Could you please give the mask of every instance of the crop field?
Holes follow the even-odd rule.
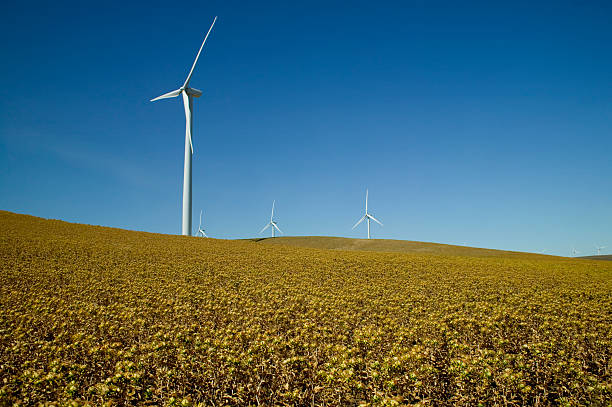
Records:
[[[53,221],[0,211],[0,405],[213,405],[426,405],[467,406],[490,405],[610,405],[612,401],[612,262],[500,253],[485,256],[316,249],[277,244],[170,236]]]

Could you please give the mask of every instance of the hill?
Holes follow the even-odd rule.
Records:
[[[611,261],[612,259],[612,255],[595,255],[591,256],[585,256],[579,257],[583,259],[598,260],[604,260]]]
[[[529,257],[538,258],[546,257],[550,258],[551,256],[529,253],[497,250],[444,244],[412,241],[381,239],[362,239],[335,237],[309,236],[303,237],[281,237],[257,239],[251,239],[254,241],[265,244],[286,245],[299,247],[336,250],[351,251],[391,252],[402,253],[431,254],[438,254],[456,256],[485,257],[516,257],[525,258]]]
[[[67,223],[0,211],[0,405],[182,405],[429,405],[450,406],[497,405],[609,405],[612,398],[611,364],[612,360],[612,263],[607,262],[527,255],[476,256],[420,253],[326,250],[285,245],[164,235]]]

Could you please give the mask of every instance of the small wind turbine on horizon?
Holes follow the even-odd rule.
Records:
[[[192,136],[193,124],[192,120],[193,102],[194,97],[201,97],[202,91],[189,87],[189,83],[202,50],[205,43],[217,19],[216,15],[204,39],[189,73],[184,83],[180,88],[157,97],[150,100],[153,102],[161,99],[172,98],[182,95],[186,120],[186,127],[184,169],[183,197],[182,220],[182,235],[191,235],[192,221],[192,159],[193,151]]]
[[[366,189],[365,213],[365,214],[351,229],[355,229],[362,221],[367,220],[367,234],[368,232],[367,238],[370,239],[370,220],[373,220],[382,226],[384,225],[379,221],[372,215],[368,213],[368,189]]]
[[[283,233],[277,225],[273,218],[274,216],[275,201],[274,199],[273,203],[270,221],[260,232],[260,234],[264,232],[267,228],[271,227],[272,229],[272,238],[276,237],[275,236],[275,229],[279,231],[282,235]]]
[[[572,248],[571,253],[574,256],[580,253],[581,252],[575,249],[577,248]]]
[[[597,251],[597,255],[600,255],[601,250],[607,247],[605,246],[595,246],[595,248]]]
[[[209,237],[205,234],[205,230],[202,227],[202,215],[203,211],[201,210],[200,214],[200,218],[199,222],[198,231],[196,234],[196,236],[207,237],[205,238]]]

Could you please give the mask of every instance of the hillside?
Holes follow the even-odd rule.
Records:
[[[534,258],[551,257],[546,255],[478,248],[472,247],[423,242],[385,239],[362,239],[335,237],[311,236],[303,237],[281,237],[257,239],[253,239],[253,241],[266,244],[286,245],[299,247],[336,250],[357,251],[390,252],[405,253],[428,254],[438,254],[456,256],[483,257],[518,257],[523,258],[532,257]]]
[[[592,256],[585,256],[579,257],[583,259],[597,260],[601,260],[612,261],[612,255],[594,255]]]
[[[428,405],[451,406],[497,405],[609,405],[612,400],[612,324],[612,263],[532,255],[462,255],[313,249],[286,245],[173,236],[67,223],[0,211],[0,406],[9,405],[202,405]]]

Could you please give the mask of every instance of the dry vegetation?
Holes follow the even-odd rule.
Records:
[[[538,256],[482,257],[321,250],[233,241],[166,236],[65,223],[0,212],[0,405],[30,405],[48,401],[60,404],[243,405],[479,405],[609,405],[612,398],[611,360],[612,346],[612,263]]]
[[[537,258],[542,259],[543,254],[505,251],[453,245],[413,241],[382,239],[359,239],[338,237],[308,236],[265,238],[251,239],[253,241],[265,244],[284,245],[308,248],[326,249],[346,251],[361,251],[384,252],[407,253],[461,256],[478,257],[516,257],[524,259],[530,258],[532,259]]]
[[[612,255],[595,255],[591,256],[584,256],[579,258],[583,258],[582,259],[601,260],[612,261]]]

